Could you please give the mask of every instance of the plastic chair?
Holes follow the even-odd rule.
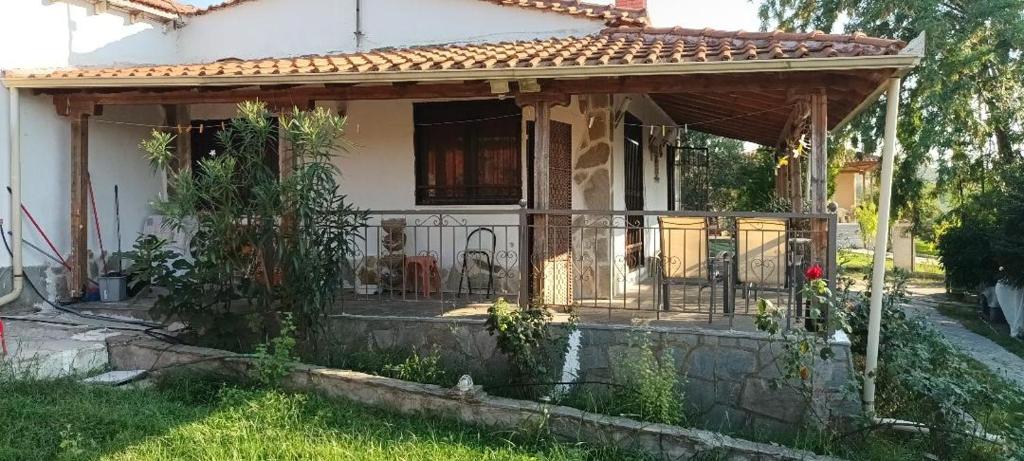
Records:
[[[462,267],[460,277],[458,292],[458,296],[461,296],[464,280],[468,286],[468,295],[473,292],[472,281],[468,276],[467,268],[470,257],[483,257],[488,271],[488,277],[487,296],[490,297],[493,292],[494,276],[493,256],[496,248],[496,235],[492,229],[483,227],[478,227],[467,235],[465,248],[462,255]],[[484,232],[490,235],[490,252],[483,248],[470,249],[470,244],[476,235],[478,244],[482,241]]]
[[[442,285],[441,275],[436,259],[432,256],[406,256],[404,263],[403,292],[407,291],[406,288],[409,280],[417,276],[419,277],[418,283],[422,288],[424,297],[429,297],[434,290],[441,295]]]

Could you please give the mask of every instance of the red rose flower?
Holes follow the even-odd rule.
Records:
[[[807,269],[804,274],[806,279],[809,281],[821,279],[823,276],[823,271],[822,267],[818,264],[814,264]]]

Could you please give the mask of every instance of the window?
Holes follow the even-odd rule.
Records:
[[[218,136],[222,129],[231,125],[231,120],[194,120],[190,123],[193,128],[189,131],[192,172],[196,172],[202,159],[209,155],[213,151],[220,153],[224,152],[224,148],[220,141]],[[265,149],[264,160],[266,165],[275,175],[279,175],[279,165],[278,148],[276,136],[267,142]],[[276,117],[270,119],[274,131],[276,132],[278,121]],[[200,126],[204,127],[202,131],[196,128]]]
[[[517,204],[522,196],[521,157],[521,110],[511,101],[482,101],[419,103],[414,105],[416,181],[416,204],[423,205]]]

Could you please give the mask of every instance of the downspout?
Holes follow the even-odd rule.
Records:
[[[22,252],[22,215],[20,211],[21,199],[21,177],[20,114],[20,96],[18,88],[12,87],[9,91],[9,140],[11,201],[10,206],[10,221],[13,234],[12,249],[12,268],[13,280],[12,291],[0,298],[0,307],[8,304],[19,298],[23,289],[24,279]]]
[[[356,44],[356,49],[361,51],[362,41],[364,34],[362,28],[362,4],[361,0],[355,0],[355,32],[354,32]]]
[[[881,315],[884,287],[886,250],[889,236],[889,225],[898,109],[901,77],[890,77],[888,85],[886,99],[886,111],[878,212],[878,222],[874,248],[870,305],[863,396],[864,411],[870,418],[875,416],[874,398],[880,336]]]

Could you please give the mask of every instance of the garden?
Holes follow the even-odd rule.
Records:
[[[278,136],[262,103],[245,103],[229,128],[219,134],[223,152],[203,158],[194,174],[184,174],[174,163],[171,134],[156,132],[141,145],[155,168],[166,173],[173,196],[156,205],[173,226],[194,230],[192,258],[185,258],[165,241],[142,236],[130,253],[133,290],[149,290],[157,295],[157,313],[190,326],[177,341],[246,353],[255,363],[248,381],[183,372],[160,373],[147,388],[113,389],[85,385],[73,380],[35,381],[0,375],[5,391],[0,397],[5,430],[0,450],[2,459],[180,459],[336,457],[358,459],[643,459],[613,447],[558,441],[541,426],[497,432],[456,422],[443,415],[401,415],[352,402],[283,390],[280,383],[297,361],[341,367],[402,380],[451,387],[460,380],[459,363],[446,363],[438,350],[343,351],[332,348],[326,325],[338,292],[353,273],[345,256],[355,243],[364,212],[351,206],[340,191],[332,155],[343,146],[344,119],[324,110],[295,111],[279,121],[296,162],[292,174],[279,182],[262,159],[263,149]],[[885,290],[877,403],[878,415],[920,423],[917,432],[897,431],[891,422],[861,418],[833,425],[811,416],[799,427],[785,432],[735,429],[730,434],[851,459],[1014,459],[1024,445],[1024,400],[1014,388],[956,349],[924,321],[905,315],[907,273],[891,270]],[[636,328],[626,349],[609,363],[610,379],[595,382],[564,382],[561,368],[575,324],[575,316],[555,335],[550,311],[498,301],[490,308],[486,327],[510,365],[509,376],[481,377],[484,392],[650,422],[715,429],[692,413],[674,354],[642,328]],[[757,327],[781,348],[776,386],[796,389],[811,400],[818,364],[833,357],[830,332],[841,328],[850,335],[856,369],[863,369],[869,293],[855,290],[852,278],[839,279],[831,291],[820,270],[808,273],[804,294],[816,322],[827,307],[830,316],[806,330],[783,331],[780,311],[765,299],[758,302]],[[938,251],[952,277],[998,277],[998,272],[960,271],[949,251],[968,242],[1013,251],[1005,240],[972,238],[950,244],[965,222],[984,221],[987,231],[1015,235],[1006,217],[1022,215],[1003,199],[997,213],[961,212],[959,224],[940,233]],[[869,267],[863,261],[847,260],[845,273],[864,278]],[[1007,175],[1001,193],[1021,195],[1019,176]],[[754,155],[745,168],[760,172],[771,163]],[[860,378],[845,384],[854,400],[859,394]],[[770,195],[758,206],[773,207]],[[732,189],[758,188],[738,183]]]

